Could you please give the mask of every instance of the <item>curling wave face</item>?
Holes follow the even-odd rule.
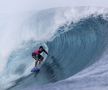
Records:
[[[48,43],[48,45],[50,52],[54,58],[53,57],[54,61],[51,65],[48,66],[52,67],[53,74],[55,75],[55,78],[53,79],[58,80],[63,79],[69,77],[83,69],[92,64],[97,60],[98,60],[100,56],[105,50],[105,48],[107,44],[107,40],[106,40],[108,36],[108,23],[107,21],[102,18],[104,17],[99,16],[95,17],[91,16],[85,19],[80,21],[73,26],[72,22],[70,25],[61,27],[58,29],[61,30],[67,29],[70,30],[60,35],[52,41],[53,42]],[[47,60],[50,62],[50,59]],[[50,71],[49,72],[50,74]]]

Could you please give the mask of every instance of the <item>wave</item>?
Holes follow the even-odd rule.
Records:
[[[73,24],[67,25],[69,26],[60,27],[59,30],[68,29],[68,31],[55,38],[52,42],[48,43],[49,51],[54,57],[53,61],[54,60],[55,62],[50,66],[56,65],[56,62],[59,67],[56,68],[54,68],[55,73],[58,79],[62,79],[71,76],[76,73],[85,68],[93,63],[97,60],[98,60],[105,50],[107,45],[108,32],[107,31],[108,26],[108,22],[105,20],[100,16],[95,17],[91,16],[85,19],[80,21],[73,26]],[[49,58],[48,61],[50,62]]]
[[[51,83],[55,84],[55,82],[59,81],[63,83],[64,82],[60,80],[62,80],[66,81],[66,79],[76,76],[76,74],[80,73],[81,71],[93,66],[94,63],[98,62],[106,50],[108,43],[108,32],[107,28],[108,28],[107,14],[102,13],[105,10],[101,9],[99,12],[98,9],[93,8],[87,9],[89,8],[78,8],[76,9],[62,8],[57,9],[50,9],[43,12],[39,12],[38,14],[33,14],[32,19],[30,16],[29,20],[29,22],[24,25],[28,26],[26,28],[29,26],[30,29],[26,29],[28,31],[23,31],[25,30],[25,28],[22,32],[27,34],[25,38],[21,41],[20,48],[17,48],[13,50],[9,56],[8,61],[6,65],[6,71],[3,73],[5,77],[6,78],[10,77],[8,83],[10,83],[8,87],[9,87],[8,90],[22,90],[26,89],[27,90],[36,88],[43,89],[39,87],[44,85],[45,89],[51,89],[51,86],[45,87],[47,86],[43,84],[47,84],[50,85]],[[46,59],[46,61],[42,67],[40,72],[35,78],[34,75],[30,73],[30,69],[33,67],[33,63],[32,59],[30,55],[34,49],[35,48],[39,47],[39,45],[43,45],[49,51],[49,55]],[[80,15],[75,17],[79,12],[80,10]],[[56,85],[59,87],[59,84]],[[86,75],[87,71],[84,75]],[[29,33],[32,32],[33,34]],[[36,37],[33,36],[36,35]],[[47,35],[50,34],[49,36]]]

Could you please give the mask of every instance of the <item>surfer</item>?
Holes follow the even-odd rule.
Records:
[[[36,68],[38,61],[39,63],[40,65],[41,63],[42,62],[44,58],[41,54],[43,52],[45,52],[48,56],[48,52],[42,47],[44,46],[40,46],[38,50],[36,50],[32,53],[32,57],[36,60],[35,65]]]

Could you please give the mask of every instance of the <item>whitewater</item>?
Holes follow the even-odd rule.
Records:
[[[108,90],[108,8],[92,7],[76,7],[74,8],[64,7],[61,8],[51,8],[46,10],[36,11],[32,11],[20,13],[0,14],[0,90],[62,90],[99,90]],[[43,45],[46,50],[48,50],[49,55],[48,56],[43,53],[45,63],[42,65],[41,70],[35,78],[34,74],[30,72],[34,65],[34,61],[32,57],[31,58],[31,53],[41,45]]]

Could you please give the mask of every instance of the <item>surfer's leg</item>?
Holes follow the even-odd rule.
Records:
[[[38,62],[39,62],[41,61],[37,60],[35,62],[35,68],[37,66]]]
[[[35,60],[35,67],[36,67],[38,62],[36,54],[33,54],[32,56]]]
[[[35,61],[35,68],[37,65],[38,61]]]
[[[44,59],[43,56],[40,55],[39,57],[40,59],[39,58],[39,63],[40,65],[43,60]]]
[[[41,60],[39,60],[39,64],[41,64]]]

